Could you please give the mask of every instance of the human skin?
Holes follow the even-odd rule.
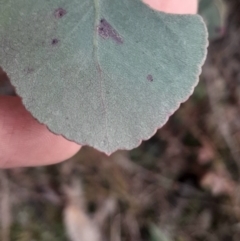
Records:
[[[58,163],[71,157],[78,152],[81,146],[73,142],[67,140],[62,136],[51,133],[46,126],[41,124],[35,119],[31,115],[22,104],[20,97],[8,96],[0,96],[0,168],[7,168],[18,167],[33,166],[46,165]],[[144,0],[145,3],[158,10],[170,13],[187,14],[195,14],[197,10],[197,0]]]

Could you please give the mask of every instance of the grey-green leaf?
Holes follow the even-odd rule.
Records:
[[[135,147],[144,139],[150,138],[167,120],[172,113],[189,97],[197,83],[201,68],[206,55],[207,37],[205,26],[201,18],[196,15],[170,15],[154,11],[138,0],[43,0],[39,1],[25,0],[0,0],[0,66],[6,71],[27,109],[42,123],[46,124],[50,130],[80,144],[89,145],[109,154],[119,149],[130,149]]]

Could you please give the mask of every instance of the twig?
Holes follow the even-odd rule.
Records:
[[[1,226],[1,240],[4,241],[10,241],[10,235],[11,217],[11,212],[10,195],[9,184],[7,176],[6,176],[4,171],[0,171],[0,181],[1,189],[0,198],[0,202]]]

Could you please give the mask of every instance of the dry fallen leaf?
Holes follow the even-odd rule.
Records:
[[[209,189],[212,193],[212,194],[216,196],[223,195],[231,195],[234,189],[235,185],[233,181],[228,177],[224,175],[212,172],[208,172],[203,178],[201,182],[201,185],[205,188]]]
[[[97,226],[93,220],[89,216],[85,210],[84,203],[84,198],[81,186],[79,181],[75,180],[71,186],[64,186],[64,190],[67,200],[67,202],[63,212],[64,222],[67,234],[70,240],[71,241],[101,241],[100,232]]]

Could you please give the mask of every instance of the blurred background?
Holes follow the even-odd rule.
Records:
[[[207,23],[210,35],[209,53],[198,85],[191,97],[150,140],[143,142],[141,146],[131,151],[120,151],[108,157],[89,147],[83,147],[79,153],[69,160],[57,165],[33,168],[19,168],[7,170],[0,170],[0,241],[146,241],[240,241],[240,235],[240,0],[200,0],[199,5],[199,12]]]

